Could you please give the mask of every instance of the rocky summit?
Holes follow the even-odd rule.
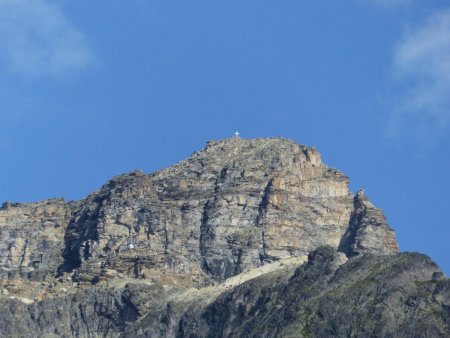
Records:
[[[383,212],[372,204],[361,189],[355,196],[348,188],[349,179],[342,173],[324,164],[317,150],[283,138],[249,139],[234,138],[208,142],[205,148],[173,166],[150,174],[139,171],[114,177],[98,190],[79,202],[53,199],[27,204],[5,202],[0,211],[0,336],[7,337],[450,337],[450,281],[428,257],[415,253],[400,253],[394,231],[387,223]]]

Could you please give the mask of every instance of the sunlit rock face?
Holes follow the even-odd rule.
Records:
[[[160,279],[181,279],[186,283],[201,285],[222,280],[256,267],[284,258],[306,255],[320,245],[329,245],[341,249],[349,255],[368,252],[391,253],[398,251],[394,233],[386,223],[381,211],[373,207],[367,199],[356,199],[348,189],[348,177],[324,164],[316,150],[282,138],[248,140],[234,138],[216,142],[209,142],[205,148],[173,166],[152,174],[146,174],[140,171],[116,177],[82,201],[69,203],[57,199],[33,204],[4,206],[0,212],[1,246],[3,274],[11,270],[43,278],[42,273],[62,275],[67,272],[75,282],[89,283],[119,276]],[[375,214],[376,223],[370,221]]]
[[[323,163],[320,154],[314,149],[283,138],[249,139],[233,138],[208,142],[205,148],[173,166],[150,174],[138,171],[115,177],[83,200],[67,202],[62,199],[53,199],[30,204],[4,203],[0,210],[0,336],[112,336],[120,334],[127,337],[148,336],[188,336],[199,330],[201,336],[255,336],[295,335],[298,329],[307,336],[346,336],[359,330],[362,337],[369,331],[359,323],[346,324],[334,316],[336,304],[345,304],[345,316],[369,317],[364,304],[350,304],[353,300],[369,302],[380,318],[397,306],[399,314],[415,296],[434,307],[426,315],[444,312],[436,321],[440,325],[437,331],[426,326],[435,336],[444,336],[449,292],[448,281],[435,264],[425,257],[400,254],[394,232],[387,223],[382,211],[376,208],[361,191],[355,195],[348,190],[348,177]],[[414,327],[416,318],[404,316],[402,326]],[[413,277],[402,295],[395,299],[397,290],[406,285],[406,276]],[[395,300],[388,304],[379,292],[393,293]],[[408,331],[397,330],[392,316],[391,331],[401,335]],[[334,289],[352,292],[349,299],[341,292],[334,297]],[[321,321],[338,329],[329,333]],[[307,309],[299,307],[303,300],[310,302]],[[424,262],[412,264],[417,257]],[[257,317],[261,311],[269,317]],[[283,318],[278,317],[278,310],[283,311]],[[395,286],[386,288],[386,281]]]
[[[35,203],[26,204],[10,203],[4,203],[0,210],[0,275],[2,279],[10,279],[25,278],[31,280],[43,280],[49,277],[53,277],[56,270],[63,261],[61,254],[64,244],[64,235],[71,216],[71,212],[73,203],[66,203],[61,199],[53,199]]]
[[[138,172],[116,177],[81,203],[67,229],[63,263],[59,271],[76,271],[77,278],[88,281],[99,275],[99,267],[102,272],[99,278],[124,274],[129,276],[188,275],[191,281],[201,283],[222,280],[252,268],[283,258],[306,255],[320,245],[330,245],[338,249],[342,237],[349,227],[355,208],[354,197],[348,190],[348,180],[346,176],[322,163],[319,153],[314,149],[281,138],[249,140],[236,138],[218,142],[209,142],[206,148],[174,166],[150,175]],[[396,248],[377,242],[374,247],[360,248],[361,251],[396,252]],[[372,231],[393,233],[384,221]]]

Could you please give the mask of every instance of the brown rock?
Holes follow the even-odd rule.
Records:
[[[212,141],[202,150],[173,166],[152,174],[145,174],[140,171],[115,177],[96,192],[78,202],[67,203],[62,200],[51,200],[29,204],[5,204],[0,211],[0,269],[3,280],[16,277],[34,280],[53,278],[54,274],[70,273],[69,282],[96,283],[120,276],[176,281],[198,286],[225,279],[251,269],[283,258],[305,257],[320,245],[329,245],[351,255],[367,252],[391,253],[398,251],[394,233],[386,224],[383,214],[363,196],[355,197],[348,189],[348,177],[323,164],[317,150],[282,138],[248,140],[234,138],[217,142]]]

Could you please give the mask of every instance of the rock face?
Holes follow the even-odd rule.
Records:
[[[174,298],[165,309],[150,312],[139,321],[128,327],[123,337],[143,336],[148,337],[420,337],[448,337],[450,326],[450,280],[433,280],[433,274],[439,273],[439,269],[428,257],[418,254],[368,255],[355,258],[342,265],[340,257],[331,247],[320,247],[310,255],[307,263],[295,269],[283,269],[247,282],[223,293],[202,305],[194,298],[186,301]]]
[[[41,202],[28,204],[18,204],[4,203],[0,210],[0,277],[3,281],[22,278],[34,281],[42,281],[49,277],[53,278],[55,270],[62,262],[61,252],[64,247],[64,235],[71,215],[73,203],[66,203],[61,199],[54,199]]]
[[[187,275],[198,284],[220,281],[245,271],[282,258],[306,255],[320,245],[330,245],[337,248],[352,219],[352,226],[358,228],[359,224],[354,213],[359,212],[348,189],[348,178],[337,171],[326,167],[315,150],[283,139],[247,140],[231,139],[220,142],[210,142],[205,149],[192,155],[189,159],[165,170],[149,175],[139,172],[116,177],[81,203],[70,221],[65,236],[64,262],[60,267],[59,272],[76,272],[76,278],[84,281],[122,274],[135,277],[155,275],[162,271],[167,275]],[[378,242],[367,248],[357,245],[360,252],[397,252],[394,233],[383,220],[375,227],[370,228],[378,236],[389,236],[390,243]]]
[[[393,231],[386,222],[385,216],[381,210],[376,208],[369,200],[359,192],[354,199],[354,208],[349,226],[340,242],[339,249],[349,257],[366,253],[375,253],[398,252],[399,248]]]
[[[226,318],[216,318],[209,308],[225,306],[230,316],[256,322],[263,299],[257,299],[259,290],[279,299],[276,309],[288,305],[288,296],[314,279],[305,280],[296,286],[297,267],[316,249],[323,246],[315,255],[329,255],[329,264],[316,269],[321,278],[333,278],[347,257],[356,262],[367,260],[389,265],[399,251],[394,232],[388,225],[382,212],[360,193],[355,196],[348,190],[348,177],[325,165],[316,150],[282,138],[248,140],[234,138],[218,142],[209,142],[203,150],[169,168],[150,174],[138,171],[113,178],[97,191],[80,201],[68,202],[58,199],[29,204],[5,204],[0,210],[0,316],[0,335],[45,336],[109,336],[120,333],[131,336],[188,336],[200,327],[204,330],[198,336],[217,336],[218,328],[227,336],[257,336],[259,331],[240,331]],[[252,290],[237,313],[219,300],[235,293],[240,298],[244,285]],[[305,328],[306,314],[294,313],[289,321],[303,323],[301,330],[319,336],[323,333],[311,323]],[[431,262],[432,269],[418,279],[420,283],[430,278],[430,271],[440,272]],[[285,335],[285,331],[266,329],[266,336]],[[324,282],[313,289],[322,292],[329,286]],[[274,326],[280,319],[276,316],[271,319]],[[351,267],[360,278],[363,272]],[[53,323],[55,317],[67,324]],[[440,309],[447,303],[438,302],[436,307]],[[310,271],[304,266],[297,271]],[[314,260],[311,255],[308,268]],[[255,309],[249,314],[247,307]],[[21,318],[26,318],[22,328]]]
[[[326,168],[316,150],[282,139],[246,140],[231,139],[220,142],[210,142],[206,148],[175,166],[151,175],[138,172],[114,178],[98,191],[79,203],[76,208],[70,208],[58,200],[53,204],[71,217],[64,219],[65,242],[63,260],[59,267],[59,273],[76,271],[77,278],[86,281],[99,278],[99,265],[103,276],[154,274],[154,270],[178,274],[187,273],[202,282],[209,279],[220,281],[244,271],[281,258],[306,255],[318,246],[326,244],[337,248],[352,219],[351,229],[358,232],[361,219],[359,208],[348,189],[348,179],[338,171]],[[389,243],[378,242],[367,248],[357,244],[359,252],[397,252],[394,233],[386,224],[381,213],[376,226],[370,228],[364,224],[364,231],[370,230],[378,236],[389,238]],[[360,237],[351,236],[352,240],[359,241]],[[19,211],[29,206],[18,206]]]
[[[320,247],[309,255],[307,263],[300,266],[287,265],[240,284],[185,290],[137,281],[129,281],[111,285],[96,286],[66,295],[28,304],[16,299],[0,298],[0,335],[7,337],[184,337],[448,337],[450,330],[450,279],[443,278],[439,268],[427,257],[420,254],[404,253],[392,255],[359,255],[342,264],[342,258],[332,247]]]

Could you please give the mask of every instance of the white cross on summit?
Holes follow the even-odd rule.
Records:
[[[234,132],[235,138],[239,138],[240,133],[238,132],[240,131],[237,131],[235,133]]]

